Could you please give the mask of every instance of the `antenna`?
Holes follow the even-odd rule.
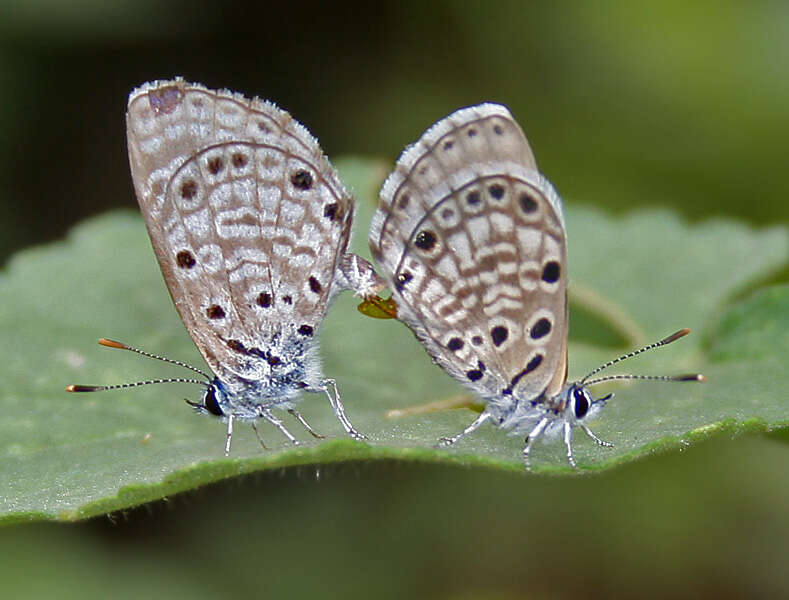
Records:
[[[206,380],[202,380],[191,378],[169,378],[149,380],[111,385],[104,385],[94,386],[73,384],[66,386],[66,392],[86,392],[103,391],[128,388],[151,384],[168,383],[186,383],[197,384],[209,388],[211,387],[211,377],[203,371],[186,363],[158,355],[153,354],[117,341],[102,338],[98,340],[99,344],[106,347],[127,350],[146,357],[177,365],[186,368],[203,376]]]
[[[616,380],[653,380],[675,382],[695,381],[700,382],[706,382],[706,377],[701,374],[688,374],[673,376],[625,374],[617,374],[598,378],[584,383],[584,385],[589,386],[597,384],[605,381]]]
[[[606,376],[589,381],[589,378],[607,368],[625,360],[636,356],[649,350],[655,349],[669,344],[685,336],[690,333],[690,328],[684,328],[657,342],[653,343],[609,361],[593,370],[580,380],[578,384],[589,386],[606,381],[615,380],[654,380],[674,382],[694,381],[705,382],[706,378],[701,374],[687,374],[674,376],[656,375],[642,375],[622,374]]]

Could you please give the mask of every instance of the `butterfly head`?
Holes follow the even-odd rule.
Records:
[[[582,382],[575,382],[566,386],[563,394],[564,406],[564,413],[565,417],[577,422],[593,418],[605,404],[609,399],[613,398],[613,393],[607,395],[600,398],[594,398],[588,389]]]
[[[216,378],[212,383],[207,386],[200,402],[192,402],[187,399],[186,402],[196,410],[199,414],[208,414],[220,417],[227,416],[221,405],[225,404],[225,396]]]
[[[216,377],[204,384],[205,390],[199,402],[193,402],[188,399],[184,400],[200,414],[210,415],[220,418],[223,422],[231,418],[253,421],[261,417],[261,400],[265,399],[262,392],[266,390],[271,383],[270,379],[263,383],[238,379],[243,384],[239,387],[225,382]],[[275,388],[282,392],[281,396],[274,396],[282,406],[287,406],[287,400],[297,392],[293,391],[301,388],[297,386],[288,385]]]

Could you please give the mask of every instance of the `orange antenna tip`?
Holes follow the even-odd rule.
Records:
[[[691,330],[688,328],[684,328],[667,337],[659,342],[661,344],[668,344],[676,340],[689,334]]]
[[[120,342],[104,338],[97,340],[100,345],[113,348],[124,349],[129,349],[126,345]]]
[[[688,374],[673,376],[672,380],[681,382],[688,381],[706,382],[706,377],[701,374],[697,374]]]
[[[71,384],[71,385],[66,386],[66,392],[88,392],[97,391],[103,389],[103,386],[92,386]]]

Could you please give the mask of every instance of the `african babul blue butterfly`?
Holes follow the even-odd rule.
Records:
[[[206,388],[201,402],[188,402],[200,412],[218,416],[227,422],[225,453],[229,453],[234,419],[254,423],[261,418],[276,426],[292,443],[297,441],[272,410],[286,409],[313,434],[317,435],[294,407],[302,391],[325,394],[342,426],[351,437],[362,438],[347,418],[335,381],[322,377],[316,333],[333,298],[344,288],[366,298],[385,286],[368,262],[348,251],[354,204],[314,137],[287,113],[268,101],[250,100],[229,91],[215,91],[179,79],[147,83],[130,94],[127,115],[128,152],[135,191],[167,287],[186,328],[214,375],[210,376],[199,369],[110,340],[99,340],[102,345],[131,351],[191,369],[205,379],[172,378],[108,386],[68,385],[68,391],[81,392],[118,389],[153,383],[195,383]]]
[[[553,186],[540,174],[525,135],[505,106],[488,103],[461,109],[436,123],[403,153],[382,188],[369,236],[371,250],[392,293],[391,301],[376,300],[361,304],[361,311],[378,317],[395,316],[410,328],[436,363],[481,398],[485,406],[479,417],[458,435],[440,440],[450,445],[489,421],[513,433],[526,435],[523,457],[527,467],[534,442],[544,434],[562,434],[569,462],[575,467],[572,433],[577,426],[602,447],[612,445],[599,439],[585,424],[612,395],[595,399],[587,388],[601,382],[617,379],[649,379],[665,381],[704,381],[699,374],[674,376],[615,375],[593,378],[599,371],[645,351],[671,343],[690,332],[685,328],[662,340],[608,362],[576,382],[567,383],[568,318],[566,233],[561,201]]]

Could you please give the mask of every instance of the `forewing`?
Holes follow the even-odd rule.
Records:
[[[167,286],[184,324],[212,370],[221,377],[226,371],[240,373],[239,354],[230,348],[238,340],[248,347],[261,344],[284,327],[319,326],[334,289],[334,276],[349,239],[353,208],[352,200],[311,134],[287,113],[268,101],[250,100],[227,91],[215,91],[177,79],[146,84],[130,94],[127,115],[128,152],[135,191]]]
[[[371,251],[387,279],[398,307],[398,317],[412,329],[434,359],[452,375],[484,396],[517,391],[520,397],[534,398],[544,391],[555,393],[565,380],[567,321],[566,276],[566,245],[561,203],[551,184],[538,173],[531,149],[522,131],[505,106],[484,104],[456,111],[430,128],[416,143],[405,151],[381,191],[380,205],[374,217],[370,235]]]

